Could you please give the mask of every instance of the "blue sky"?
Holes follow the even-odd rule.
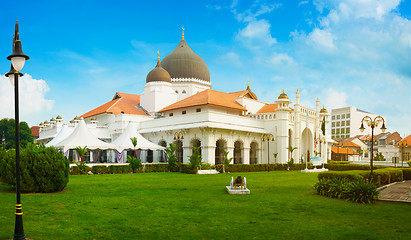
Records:
[[[31,57],[22,72],[26,74],[22,80],[21,93],[21,119],[34,126],[59,114],[67,121],[112,99],[116,91],[139,94],[143,91],[147,73],[155,66],[158,49],[162,58],[173,50],[181,39],[181,26],[185,27],[185,38],[192,49],[203,58],[209,67],[213,89],[226,92],[244,90],[250,77],[250,86],[262,102],[273,103],[283,89],[294,103],[297,87],[301,93],[301,101],[305,106],[314,107],[317,96],[327,109],[352,105],[366,111],[386,116],[388,131],[398,131],[402,136],[411,134],[411,16],[411,1],[382,0],[248,1],[151,1],[37,0],[3,1],[2,9],[17,9],[17,11],[3,11],[0,17],[0,56],[4,56],[0,66],[4,73],[9,71],[10,63],[6,58],[10,54],[15,20],[20,22],[20,35],[24,52]],[[0,118],[14,116],[12,87],[2,73],[0,80]]]

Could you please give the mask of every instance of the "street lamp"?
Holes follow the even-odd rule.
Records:
[[[374,137],[374,128],[377,127],[382,121],[381,131],[384,133],[386,130],[385,124],[385,120],[380,116],[376,116],[373,121],[372,117],[366,116],[362,119],[360,129],[362,133],[365,129],[364,125],[364,121],[369,127],[371,127],[372,134],[371,139],[371,156],[370,161],[371,175],[370,177],[372,180],[373,176],[373,155]]]
[[[25,239],[22,215],[23,215],[21,202],[20,195],[20,167],[19,144],[19,101],[18,92],[19,76],[23,76],[20,72],[24,66],[25,62],[29,57],[23,53],[22,48],[21,42],[19,39],[19,29],[17,19],[16,21],[15,28],[15,32],[13,42],[13,53],[6,59],[11,60],[12,66],[10,71],[6,75],[12,83],[14,81],[15,103],[15,136],[16,162],[16,195],[17,195],[15,227],[14,239]]]
[[[269,157],[270,156],[269,147],[270,146],[269,143],[270,141],[274,141],[274,138],[272,134],[264,134],[262,139],[263,141],[267,141],[268,151],[267,150],[268,164],[268,173],[270,170],[269,171],[270,166]]]
[[[2,138],[3,152],[5,149],[5,141],[4,130],[3,132]]]
[[[403,167],[404,157],[404,148],[406,148],[408,146],[407,141],[401,141],[399,144],[399,145],[402,149],[402,162],[401,166]]]

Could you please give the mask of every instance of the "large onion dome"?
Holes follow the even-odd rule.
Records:
[[[284,93],[284,88],[283,91],[278,98],[279,99],[289,99],[287,95],[287,94]]]
[[[158,56],[158,59],[157,64],[155,68],[149,72],[146,78],[146,83],[153,82],[171,82],[171,78],[169,73],[162,67]]]
[[[184,39],[184,34],[183,38],[175,49],[161,61],[161,64],[165,70],[167,70],[171,77],[172,78],[192,78],[210,82],[210,75],[209,70],[204,60],[200,56],[193,52]]]

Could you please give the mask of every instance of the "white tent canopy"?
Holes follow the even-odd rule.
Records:
[[[137,142],[136,149],[147,150],[164,150],[165,148],[156,144],[153,143],[146,139],[138,132],[136,127],[133,123],[129,123],[127,127],[121,135],[110,144],[119,152],[123,151],[124,150],[130,150],[134,149],[134,147],[131,141],[131,138],[135,137],[137,138]]]
[[[76,127],[70,135],[63,140],[53,146],[57,147],[55,148],[59,148],[63,149],[63,153],[69,149],[74,149],[79,146],[82,147],[88,147],[86,148],[90,150],[101,149],[115,149],[109,144],[100,140],[89,131],[84,120],[82,118]]]
[[[65,123],[57,135],[49,142],[45,145],[47,147],[54,146],[65,139],[73,132],[74,128],[69,128]]]

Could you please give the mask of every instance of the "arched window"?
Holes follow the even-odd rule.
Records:
[[[201,156],[201,141],[198,139],[194,139],[191,141],[192,147],[192,148],[197,147],[199,147],[199,153]]]
[[[147,150],[147,161],[148,163],[152,163],[153,161],[153,151],[151,150]]]
[[[253,141],[250,145],[250,164],[257,164],[257,153],[258,143],[254,142]]]
[[[242,142],[238,141],[237,140],[234,144],[234,164],[241,164],[243,163],[242,158],[242,152],[243,146]]]
[[[224,140],[221,139],[216,142],[215,157],[215,164],[222,164],[223,162],[224,156],[224,152],[226,149],[226,145]]]
[[[183,160],[183,144],[181,140],[177,140],[175,143],[175,144],[177,148],[176,152],[177,162],[181,162],[182,164]]]

